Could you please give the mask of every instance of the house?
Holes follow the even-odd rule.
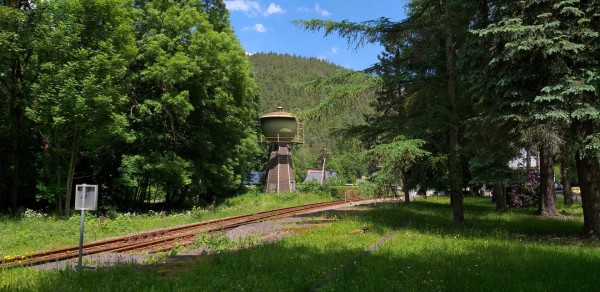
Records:
[[[303,183],[306,183],[311,180],[316,180],[317,182],[322,183],[323,173],[322,169],[309,169],[308,168],[306,177]],[[326,170],[325,173],[325,180],[330,179],[328,178],[333,177],[337,176],[337,172],[332,170]]]
[[[263,183],[263,179],[265,175],[265,173],[260,171],[251,171],[251,172],[247,174],[243,183],[243,185],[247,186],[256,185],[260,185]]]
[[[520,150],[516,157],[512,159],[509,163],[509,167],[513,169],[515,169],[524,168],[528,166],[527,163],[527,157],[529,156],[529,166],[533,168],[537,168],[537,155],[531,151],[529,151],[529,155],[527,155],[527,150],[523,149],[520,149]]]

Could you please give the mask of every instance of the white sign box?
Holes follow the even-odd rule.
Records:
[[[97,210],[98,186],[96,185],[91,185],[83,184],[81,185],[76,185],[75,192],[75,210]]]

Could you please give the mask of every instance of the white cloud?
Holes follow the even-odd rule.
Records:
[[[285,12],[282,7],[274,3],[270,3],[269,7],[267,9],[264,14],[266,16],[268,16],[272,14],[284,13]]]
[[[258,23],[251,27],[244,27],[243,30],[246,31],[252,30],[261,33],[263,33],[267,31],[266,27],[262,24]]]
[[[307,12],[311,12],[312,10],[306,7],[298,7],[297,10],[298,12],[307,13]]]
[[[329,17],[331,15],[327,10],[323,9],[322,10],[319,4],[316,4],[315,7],[315,11],[322,16],[327,17]]]
[[[336,47],[332,47],[331,49],[332,53],[337,55],[339,53],[339,49]]]
[[[262,24],[258,23],[253,27],[255,31],[262,33],[266,32],[266,27]]]
[[[251,17],[257,16],[258,14],[261,10],[260,5],[259,3],[255,1],[243,0],[233,0],[229,1],[225,1],[226,7],[228,10],[233,11],[240,11]]]

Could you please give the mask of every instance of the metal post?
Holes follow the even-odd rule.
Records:
[[[280,135],[281,134],[277,133],[277,192],[275,193],[279,194],[280,190],[280,172],[281,166],[280,147]],[[279,110],[282,110],[282,108],[280,107],[281,109]]]
[[[80,231],[79,250],[78,265],[78,269],[82,269],[82,260],[83,244],[84,234],[85,208],[86,188],[86,184],[83,184],[82,189],[81,197],[82,201],[81,215],[80,224]],[[77,193],[77,188],[76,191]]]

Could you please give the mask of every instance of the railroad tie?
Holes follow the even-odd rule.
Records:
[[[380,247],[384,243],[397,233],[397,230],[393,230],[387,233],[376,242],[370,246],[361,253],[355,256],[345,263],[344,266],[350,266],[354,262],[365,256],[370,254]],[[317,291],[323,288],[333,280],[334,272],[332,271],[326,276],[324,280],[317,284],[311,291]]]

